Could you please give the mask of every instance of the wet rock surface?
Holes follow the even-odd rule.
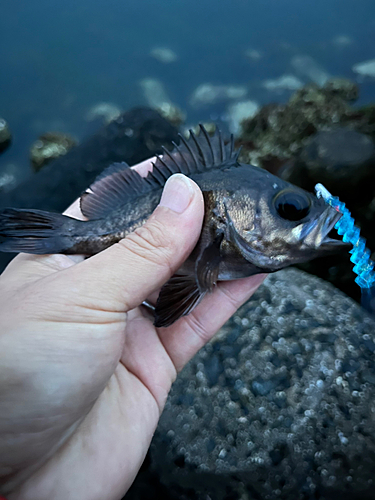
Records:
[[[229,321],[212,342],[200,351],[179,376],[173,387],[151,447],[151,474],[146,481],[154,482],[153,491],[163,492],[164,499],[227,499],[360,499],[373,498],[375,459],[375,323],[356,303],[326,283],[295,269],[289,269],[270,276],[250,301]],[[126,498],[131,498],[145,486],[141,475]],[[161,486],[156,484],[157,475],[161,478]]]
[[[7,122],[4,119],[0,118],[0,153],[1,153],[6,150],[9,146],[12,138],[9,126]]]

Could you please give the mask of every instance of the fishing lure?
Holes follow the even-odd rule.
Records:
[[[374,267],[375,263],[370,258],[371,252],[366,246],[366,240],[360,234],[360,229],[353,223],[355,222],[349,210],[346,208],[345,203],[341,202],[338,197],[335,197],[320,183],[315,186],[316,194],[318,198],[322,197],[329,205],[342,214],[340,220],[336,223],[334,227],[346,243],[350,243],[353,247],[349,252],[351,255],[350,260],[355,264],[353,270],[357,276],[354,281],[361,287],[362,297],[362,305],[371,312],[374,312],[374,307],[371,302],[375,297],[375,274]]]

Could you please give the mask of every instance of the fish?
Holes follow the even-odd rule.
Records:
[[[219,281],[233,280],[261,273],[268,273],[339,250],[344,243],[328,235],[342,214],[314,195],[275,176],[262,168],[239,162],[239,150],[235,149],[233,135],[227,143],[218,128],[211,137],[201,124],[199,134],[190,131],[190,136],[187,140],[180,134],[180,144],[173,143],[172,152],[165,148],[153,163],[153,170],[144,178],[123,162],[110,165],[80,198],[81,211],[88,221],[77,220],[65,215],[40,210],[5,208],[0,211],[0,252],[24,252],[34,254],[51,254],[56,253],[93,255],[111,246],[144,224],[159,203],[164,185],[169,177],[176,173],[185,174],[196,182],[203,192],[205,211],[201,233],[195,248],[181,267],[160,290],[154,313],[155,327],[167,327],[193,310],[208,293],[212,292]]]

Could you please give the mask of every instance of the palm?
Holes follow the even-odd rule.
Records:
[[[118,244],[83,262],[83,257],[18,255],[0,278],[1,307],[0,354],[0,476],[4,492],[10,500],[63,499],[115,500],[121,498],[133,480],[144,458],[171,385],[177,373],[254,291],[264,277],[258,276],[219,285],[192,313],[168,328],[155,329],[150,319],[137,306],[165,283],[191,253],[199,237],[204,211],[203,198],[197,186],[191,185],[194,193],[186,210],[180,214],[160,206],[150,218],[147,224]],[[71,216],[82,217],[77,203],[68,210]],[[150,161],[142,166],[150,170]]]
[[[214,333],[224,321],[253,290],[254,284],[246,280],[226,284],[226,288],[219,288],[190,315],[168,328],[156,330],[149,319],[138,307],[126,314],[121,310],[86,296],[77,296],[71,293],[71,275],[68,288],[64,284],[66,267],[73,265],[68,257],[60,256],[39,257],[19,256],[11,265],[22,268],[23,282],[17,281],[17,289],[22,288],[25,298],[15,329],[19,337],[13,339],[21,345],[27,336],[30,340],[30,318],[33,318],[35,343],[29,341],[29,356],[24,368],[31,373],[43,373],[45,385],[40,391],[40,381],[32,385],[34,392],[30,392],[30,387],[20,387],[18,391],[12,390],[12,400],[28,402],[29,406],[21,405],[20,409],[25,427],[21,429],[23,437],[20,449],[16,450],[20,464],[29,466],[29,462],[43,464],[10,499],[34,499],[52,482],[51,498],[62,498],[73,490],[78,498],[120,498],[132,482],[143,460],[171,385],[177,372]],[[41,427],[29,429],[30,416],[35,414],[42,419]],[[38,303],[51,301],[52,296],[53,304],[42,311],[42,316],[35,315]],[[47,399],[44,391],[52,387],[58,388],[53,397]],[[31,456],[29,451],[35,444],[35,431],[37,431],[38,451]],[[58,300],[54,300],[50,287],[60,290]],[[6,288],[10,291],[12,284],[4,273]],[[35,359],[43,363],[42,367],[34,366]],[[10,305],[3,302],[5,314]],[[108,484],[112,486],[108,497]],[[20,327],[27,323],[27,330]]]

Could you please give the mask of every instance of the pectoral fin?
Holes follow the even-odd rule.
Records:
[[[195,276],[191,275],[180,275],[176,274],[162,287],[156,304],[154,325],[157,327],[166,327],[171,325],[181,317],[190,313],[202,299],[206,292],[201,292],[198,286]]]
[[[207,292],[211,292],[216,283],[219,274],[220,254],[220,245],[223,239],[223,234],[221,233],[216,236],[213,242],[204,249],[196,263],[196,274],[176,274],[162,287],[159,295],[155,309],[155,318],[154,325],[157,327],[168,327],[181,317],[190,313],[199,303],[203,298]]]
[[[219,272],[219,267],[221,259],[220,250],[220,246],[224,236],[223,233],[219,233],[215,238],[213,242],[204,249],[201,255],[197,260],[196,267],[196,273],[199,289],[211,292],[217,281]]]

